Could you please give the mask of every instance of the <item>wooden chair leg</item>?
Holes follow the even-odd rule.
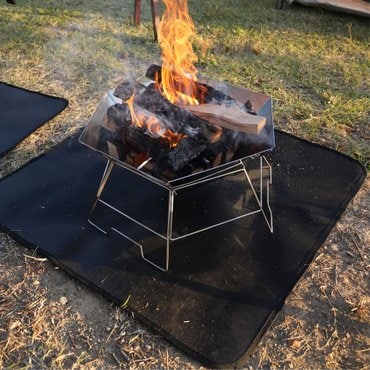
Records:
[[[160,21],[160,19],[158,13],[158,0],[151,0],[151,6],[152,18],[154,37],[155,41],[158,42],[158,29]],[[134,24],[138,26],[141,22],[141,0],[135,0],[134,7]]]
[[[154,38],[157,43],[158,41],[158,31],[160,20],[158,13],[158,0],[151,0],[151,4],[152,18],[153,26]]]
[[[141,0],[135,0],[134,11],[134,23],[135,25],[139,25],[141,21],[140,14],[141,4]]]

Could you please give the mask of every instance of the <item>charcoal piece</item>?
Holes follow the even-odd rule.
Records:
[[[105,125],[112,129],[112,125],[116,126],[116,130],[132,123],[130,110],[127,104],[120,104],[118,103],[114,105],[109,107],[107,111],[106,117],[107,121]]]
[[[162,67],[158,65],[154,64],[150,65],[146,72],[146,77],[154,81],[161,82],[161,71]]]
[[[123,160],[127,154],[127,150],[123,144],[122,136],[100,125],[99,132],[99,140],[97,141],[96,148],[97,149],[107,153],[111,156],[117,159]]]
[[[130,82],[121,82],[116,88],[113,94],[115,96],[119,98],[124,102],[130,98],[133,94],[135,90],[135,86]]]
[[[172,151],[168,153],[167,157],[167,161],[169,168],[175,172],[179,171],[192,160],[198,156],[206,149],[209,144],[207,140],[199,135],[194,137],[187,137],[182,140]]]
[[[114,131],[110,130],[103,126],[100,126],[99,135],[99,141],[101,142],[118,140],[122,141],[122,136],[121,134]]]
[[[141,94],[143,90],[145,90],[146,86],[142,85],[142,84],[135,81],[124,81],[117,86],[113,93],[113,95],[119,98],[124,102],[126,102],[133,94],[135,98],[136,97]]]
[[[212,168],[213,163],[206,157],[202,154],[200,155],[191,162],[192,166],[193,164],[194,169],[203,169],[203,170],[207,169]]]
[[[161,158],[165,155],[171,150],[169,141],[165,138],[160,137],[156,138],[152,137],[146,133],[144,129],[140,127],[136,127],[131,125],[127,125],[123,130],[123,142],[129,147],[131,147],[137,151],[137,152],[146,153],[156,161]]]
[[[244,110],[248,113],[252,114],[257,115],[256,111],[254,109],[253,103],[249,100],[247,100],[244,104]]]
[[[231,130],[225,129],[221,137],[218,141],[209,145],[206,150],[202,153],[202,157],[205,157],[208,161],[212,163],[212,166],[216,165],[215,162],[217,156],[221,153],[227,153],[228,159],[233,154],[237,147],[239,142],[238,138],[235,138],[235,133]],[[219,164],[227,162],[222,160]],[[221,157],[222,159],[225,158],[225,154],[224,157]]]

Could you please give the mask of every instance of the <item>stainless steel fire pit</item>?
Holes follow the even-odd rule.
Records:
[[[266,95],[204,79],[202,82],[233,98],[239,103],[249,102],[257,114],[266,118],[266,122],[262,130],[257,134],[247,134],[228,130],[227,134],[232,143],[228,143],[228,149],[217,154],[214,159],[194,157],[178,171],[166,167],[163,157],[156,164],[156,158],[131,147],[125,142],[125,138],[115,133],[108,143],[102,142],[106,139],[104,123],[107,110],[116,104],[120,105],[122,100],[114,96],[113,91],[108,92],[102,99],[93,116],[83,131],[80,137],[80,142],[92,149],[99,152],[108,160],[96,194],[96,199],[93,205],[88,219],[89,223],[105,234],[113,230],[139,247],[141,256],[146,261],[162,271],[169,269],[171,243],[233,221],[260,213],[265,220],[269,231],[273,233],[273,219],[269,201],[269,188],[272,183],[272,169],[264,154],[272,150],[275,144],[272,115],[272,99]],[[196,186],[200,186],[241,173],[245,180],[246,189],[251,192],[254,206],[235,217],[228,217],[222,220],[179,235],[174,233],[174,215],[175,199],[181,192]],[[166,232],[161,231],[147,225],[131,215],[128,209],[119,209],[103,198],[103,193],[115,165],[144,179],[161,188],[166,190],[168,197]],[[98,204],[105,207],[153,234],[164,241],[163,252],[163,263],[157,263],[146,256],[143,245],[139,241],[132,238],[123,231],[115,227],[104,227],[94,220],[94,213]],[[253,161],[259,163],[252,179],[245,163]],[[234,148],[230,152],[230,145]],[[205,153],[199,153],[200,157]]]

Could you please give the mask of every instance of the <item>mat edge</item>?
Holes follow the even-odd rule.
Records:
[[[53,119],[63,111],[69,106],[69,102],[68,100],[64,98],[51,95],[37,91],[30,90],[22,87],[17,86],[1,81],[0,80],[0,84],[24,91],[28,93],[36,94],[41,96],[44,97],[60,101],[64,103],[63,107],[56,112],[56,113],[49,117],[37,126],[31,131],[27,131],[25,136],[18,141],[14,142],[10,147],[2,152],[0,152],[0,158],[4,156],[10,152],[12,150],[20,143],[33,133],[39,129],[43,126],[48,122]]]

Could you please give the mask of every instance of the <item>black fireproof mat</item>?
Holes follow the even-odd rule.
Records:
[[[60,98],[50,96],[40,93],[27,90],[4,83],[0,81],[0,156],[2,156],[31,133],[62,111],[68,104],[67,100]]]
[[[105,163],[100,156],[78,143],[76,137],[70,138],[49,153],[27,165],[0,182],[0,222],[2,229],[24,244],[51,258],[55,263],[117,304],[121,304],[128,299],[128,308],[134,312],[135,316],[192,356],[209,366],[218,367],[242,365],[267,329],[289,293],[314,257],[318,249],[365,178],[365,171],[356,161],[338,153],[278,131],[276,137],[277,147],[270,157],[273,169],[273,183],[271,201],[275,225],[274,234],[269,232],[261,215],[256,215],[174,243],[171,252],[171,270],[167,273],[160,272],[138,258],[127,241],[114,232],[105,236],[86,222]],[[116,191],[127,208],[132,211],[158,217],[153,208],[153,196],[158,190],[125,172],[116,171],[108,188]],[[216,214],[219,206],[227,214],[241,205],[240,183],[235,179],[214,184],[202,191],[201,187],[195,189],[194,199],[201,200],[210,209],[209,214]],[[139,237],[141,232],[129,224],[124,227],[134,236]],[[184,218],[187,212],[182,201],[179,218]],[[189,219],[194,223],[195,217],[190,214]],[[150,241],[144,232],[142,237]]]

